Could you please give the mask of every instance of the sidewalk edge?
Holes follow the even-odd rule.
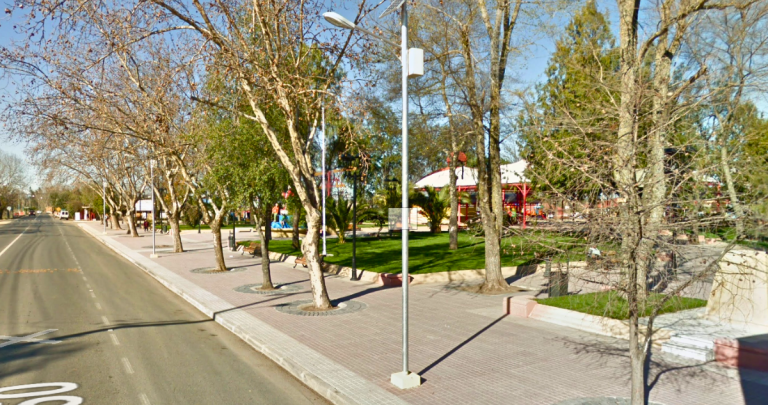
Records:
[[[355,399],[340,391],[344,388],[325,380],[321,376],[302,365],[299,356],[292,356],[280,353],[278,349],[272,349],[271,344],[247,332],[254,327],[249,325],[241,318],[248,317],[259,323],[263,322],[241,310],[232,310],[233,306],[227,303],[228,308],[211,308],[199,301],[179,287],[164,278],[116,246],[119,242],[108,240],[101,235],[96,234],[94,230],[88,228],[86,224],[78,224],[85,232],[148,274],[170,290],[188,302],[207,316],[227,329],[253,348],[269,358],[333,404],[346,405],[365,403]],[[369,382],[352,381],[344,385],[349,386],[371,385],[366,389],[373,389],[385,397],[386,403],[397,404],[408,404],[405,401],[374,384]],[[305,348],[304,352],[314,352],[318,357],[322,355],[297,342]],[[334,381],[340,380],[339,375],[328,377]],[[278,333],[283,334],[279,330],[267,325]],[[332,360],[326,359],[330,363],[336,364]],[[382,403],[378,397],[376,403]],[[217,298],[213,293],[207,293]],[[158,266],[163,267],[158,264],[152,263]],[[289,339],[293,339],[285,335]]]

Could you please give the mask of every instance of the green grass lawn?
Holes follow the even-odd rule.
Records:
[[[628,309],[627,300],[622,297],[615,291],[604,292],[539,299],[536,300],[538,303],[588,314],[622,320],[628,319]],[[659,314],[674,312],[706,306],[707,301],[699,299],[682,297],[672,297],[663,306]],[[664,296],[660,294],[651,294],[650,301],[659,300]],[[650,305],[641,316],[649,316],[653,309],[653,305]]]
[[[449,238],[448,233],[433,234],[423,233],[411,233],[409,247],[409,268],[412,273],[418,274],[447,271],[475,269],[485,268],[485,249],[483,239],[470,236],[464,233],[459,233],[459,249],[455,251],[448,250]],[[401,238],[400,234],[390,237],[383,233],[381,239],[373,237],[357,239],[357,268],[382,273],[399,273],[401,269]],[[503,240],[501,260],[503,266],[515,266],[539,262],[533,253],[547,251],[546,247],[536,244],[530,244],[518,236]],[[327,241],[327,251],[334,256],[326,257],[325,262],[351,266],[352,239],[348,236],[346,244],[338,244],[335,238]],[[584,260],[584,248],[576,238],[549,235],[542,244],[550,244],[563,248],[570,245],[568,259],[572,261]],[[299,256],[301,252],[292,248],[290,240],[272,240],[269,245],[270,251]],[[564,255],[553,260],[566,261]]]

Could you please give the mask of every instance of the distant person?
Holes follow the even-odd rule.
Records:
[[[145,219],[143,223],[144,232],[147,232],[149,228],[149,225],[148,220]]]
[[[272,209],[273,218],[273,222],[277,222],[278,220],[278,216],[280,211],[279,204],[276,203],[274,207]]]

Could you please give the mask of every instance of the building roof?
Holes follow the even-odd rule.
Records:
[[[524,159],[514,163],[503,165],[501,167],[502,184],[516,184],[527,183],[528,180],[523,174],[528,164]],[[441,188],[447,186],[450,182],[450,177],[449,168],[445,168],[432,173],[417,181],[416,186],[422,188],[428,186],[436,188]],[[456,168],[457,182],[457,187],[477,187],[477,171],[475,168],[463,167]]]

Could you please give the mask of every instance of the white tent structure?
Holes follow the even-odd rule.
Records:
[[[527,161],[521,160],[514,163],[502,165],[501,170],[502,184],[507,185],[529,183],[529,180],[524,176],[524,172],[527,166]],[[445,168],[438,171],[434,172],[419,180],[415,185],[419,188],[423,188],[429,186],[437,189],[450,185],[450,177],[449,168]],[[457,182],[456,186],[460,189],[470,189],[477,187],[477,169],[466,167],[456,167]]]

